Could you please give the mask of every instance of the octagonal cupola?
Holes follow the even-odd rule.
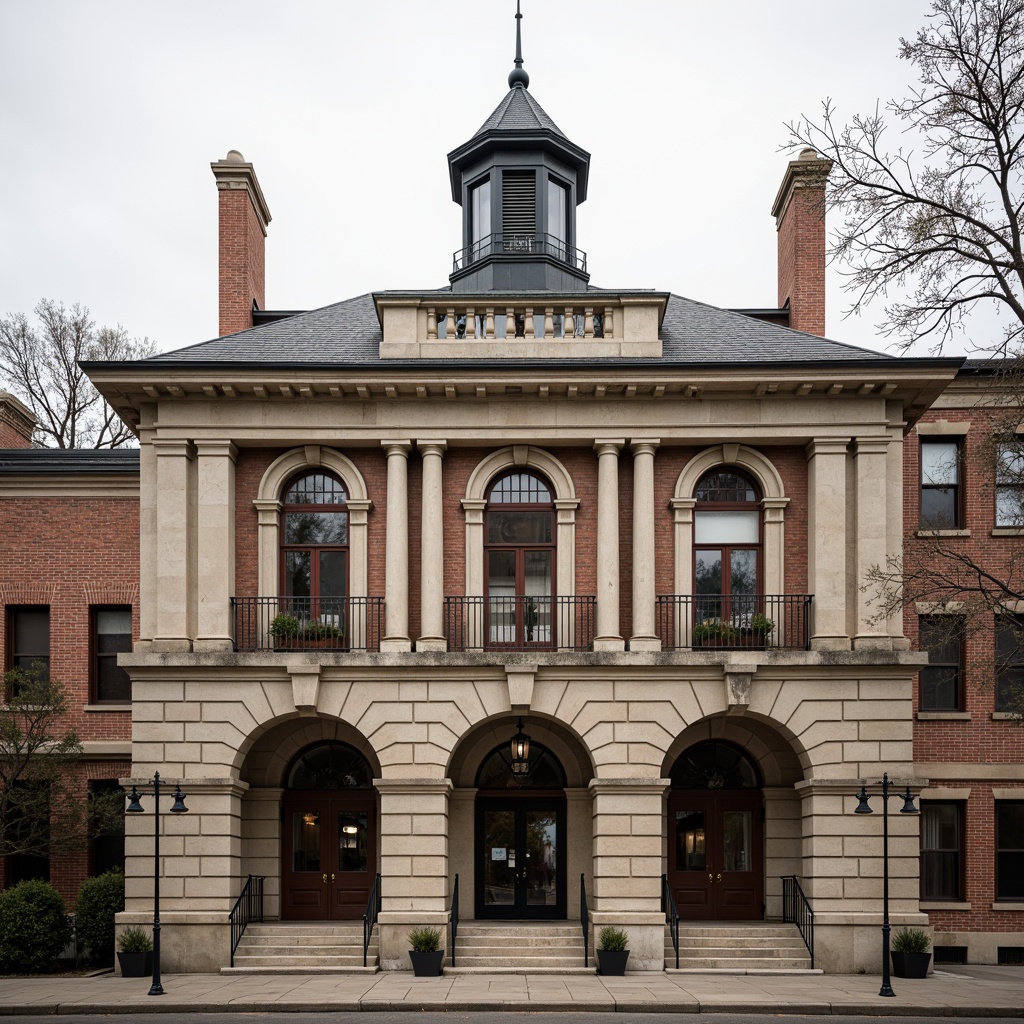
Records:
[[[517,4],[515,65],[508,79],[509,91],[473,137],[448,155],[453,200],[462,207],[462,248],[454,254],[450,283],[456,292],[552,290],[566,292],[585,290],[589,279],[585,253],[578,247],[576,235],[576,207],[586,199],[590,155],[567,138],[528,90],[529,76],[523,67],[520,23],[522,17]]]

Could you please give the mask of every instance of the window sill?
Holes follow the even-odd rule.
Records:
[[[925,721],[940,721],[944,720],[959,721],[971,721],[971,714],[968,712],[950,711],[919,711],[916,716],[918,720]]]
[[[918,906],[921,911],[970,911],[973,906],[970,902],[955,900],[946,901],[930,900],[922,900]]]
[[[1007,711],[995,711],[991,713],[991,719],[995,721],[1016,721],[1019,717],[1016,713]]]
[[[996,527],[991,530],[991,536],[996,537],[1015,537],[1024,536],[1024,528],[1012,527]]]
[[[133,709],[131,703],[117,703],[111,702],[109,703],[101,703],[87,704],[82,707],[85,712],[129,712]]]
[[[921,538],[944,538],[961,537],[968,538],[972,535],[969,529],[935,529],[919,528],[916,532],[916,537]]]
[[[1024,901],[1011,901],[1007,901],[993,902],[990,908],[994,911],[1006,912],[1005,911],[1022,913],[1024,910]]]

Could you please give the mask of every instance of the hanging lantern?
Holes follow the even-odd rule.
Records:
[[[518,731],[511,741],[511,767],[514,775],[523,775],[528,774],[530,770],[529,758],[530,746],[530,737],[523,732],[523,721],[520,716],[518,723]]]

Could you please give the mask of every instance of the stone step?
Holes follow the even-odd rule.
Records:
[[[730,947],[724,948],[712,946],[685,948],[680,946],[680,957],[690,957],[717,958],[721,959],[750,957],[773,958],[783,957],[796,958],[809,957],[804,947],[797,947],[776,948]],[[666,950],[666,954],[674,955],[674,950],[670,945]]]
[[[791,949],[802,950],[806,948],[802,940],[798,938],[794,939],[783,937],[769,940],[729,939],[720,939],[716,937],[709,937],[705,939],[680,936],[679,942],[680,950],[687,949],[701,950],[710,948],[721,949],[754,949]],[[665,943],[667,949],[673,948],[670,940]]]
[[[552,969],[583,967],[582,949],[578,956],[525,956],[514,953],[507,953],[503,956],[476,956],[457,952],[456,961],[459,968],[531,968],[540,967]]]
[[[280,945],[287,944],[296,945],[300,944],[313,946],[338,945],[357,946],[362,950],[363,940],[362,934],[357,936],[314,933],[299,935],[283,935],[279,932],[250,935],[248,931],[240,939],[240,945]],[[371,940],[371,945],[376,945],[377,938],[376,933]]]
[[[236,961],[241,957],[283,957],[299,955],[318,956],[358,956],[361,962],[363,955],[362,945],[310,945],[300,944],[266,945],[249,945],[239,944],[235,954]],[[366,955],[376,957],[376,950],[368,950]]]
[[[358,937],[362,941],[363,929],[361,921],[356,924],[330,924],[324,925],[316,923],[274,923],[248,924],[242,938],[254,935],[271,935],[275,936],[290,935],[296,935],[311,936],[315,935],[336,936],[350,938]]]
[[[457,941],[457,951],[460,955],[464,953],[479,956],[497,956],[508,955],[511,948],[524,955],[552,955],[571,956],[578,955],[582,957],[584,948],[582,941],[578,943],[559,943],[501,944],[486,945],[475,943],[464,943]]]
[[[528,925],[520,925],[509,923],[482,924],[467,922],[460,922],[458,928],[458,937],[480,935],[491,936],[498,935],[519,937],[524,936],[542,935],[547,936],[582,936],[580,924],[568,925],[550,925],[546,924]]]
[[[680,921],[680,937],[686,936],[705,937],[750,937],[765,938],[788,937],[799,933],[794,925],[760,925],[756,923],[740,923],[728,926],[713,926]]]
[[[235,954],[235,967],[302,967],[307,966],[330,967],[362,967],[362,954],[357,955],[326,955],[322,956],[301,954],[289,955],[241,955]]]
[[[532,966],[498,967],[491,966],[485,967],[460,967],[453,968],[447,966],[443,968],[443,975],[481,975],[492,974],[515,975],[596,975],[596,965],[586,968],[582,966],[566,967]]]
[[[361,960],[359,966],[345,967],[304,966],[282,967],[221,967],[219,974],[224,975],[329,975],[374,974],[380,972],[377,965],[362,967]]]
[[[764,957],[728,958],[704,957],[680,957],[680,969],[712,970],[717,969],[736,971],[763,970],[784,970],[799,969],[810,970],[810,957],[791,957],[768,958]],[[674,969],[674,956],[671,963]]]

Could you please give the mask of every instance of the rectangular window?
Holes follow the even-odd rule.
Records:
[[[919,678],[919,711],[963,711],[963,618],[959,616],[920,616],[919,621],[919,647],[929,653],[929,664],[921,670]]]
[[[996,472],[995,524],[999,527],[1024,528],[1024,437],[1017,437],[1011,441],[1001,442],[997,449]]]
[[[920,526],[927,529],[958,529],[962,527],[961,500],[961,449],[959,440],[922,438],[920,452],[921,471]]]
[[[568,189],[563,185],[549,178],[548,182],[547,209],[547,232],[553,241],[565,245],[568,241]]]
[[[921,807],[920,848],[920,899],[925,900],[945,900],[958,901],[963,899],[963,825],[964,807],[962,803],[930,801],[923,801]]]
[[[88,791],[90,818],[89,868],[91,875],[99,875],[116,868],[123,872],[125,865],[124,813],[125,803],[125,794],[116,779],[98,779],[88,781]]]
[[[474,247],[488,237],[491,233],[490,190],[490,180],[485,180],[471,189],[470,194],[470,240]]]
[[[996,898],[1002,900],[1024,900],[1024,802],[997,802],[995,806],[996,834]]]
[[[50,659],[50,616],[49,609],[45,607],[10,608],[8,618],[8,634],[9,640],[8,667],[29,670],[35,662],[41,662],[48,667]]]
[[[1024,617],[1005,615],[996,618],[995,711],[1011,711],[1024,706],[1024,635]]]
[[[132,611],[130,606],[117,607],[97,607],[92,609],[92,700],[97,703],[129,703],[131,699],[131,683],[128,673],[117,664],[117,654],[132,651]]]

